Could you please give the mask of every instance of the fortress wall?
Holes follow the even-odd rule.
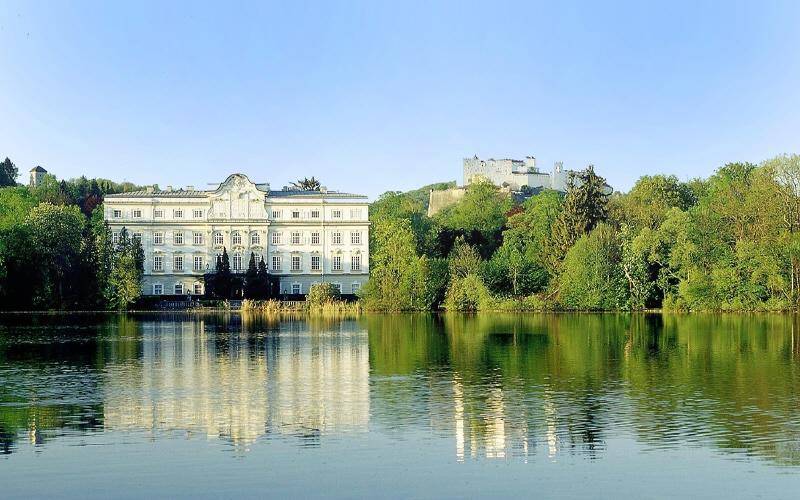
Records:
[[[430,191],[429,198],[428,216],[432,216],[448,206],[453,205],[463,198],[466,192],[466,189],[462,187],[458,187],[445,190],[434,190]]]

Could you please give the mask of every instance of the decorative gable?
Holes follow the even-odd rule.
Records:
[[[210,196],[210,202],[211,206],[209,218],[216,219],[249,220],[266,220],[265,194],[243,174],[231,174]]]

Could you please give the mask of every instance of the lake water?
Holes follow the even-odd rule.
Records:
[[[0,497],[296,497],[468,497],[481,496],[608,497],[796,497],[800,489],[800,318],[789,315],[390,315],[367,316],[356,319],[275,319],[256,314],[0,315]]]

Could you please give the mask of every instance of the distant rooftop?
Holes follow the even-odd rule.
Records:
[[[31,169],[30,172],[34,172],[47,173],[47,170],[40,166],[36,166],[36,167]]]
[[[199,198],[206,197],[218,190],[187,190],[183,189],[169,190],[144,189],[140,190],[106,195],[106,198],[148,198],[152,197],[173,198]],[[280,198],[289,198],[293,197],[300,198],[347,198],[366,199],[367,196],[358,194],[333,191],[283,190],[266,190],[260,187],[264,185],[257,185],[260,191],[263,191],[267,197]]]
[[[296,190],[272,190],[268,192],[268,197],[301,197],[324,198],[353,198],[366,199],[367,196],[358,194],[341,192],[328,190],[328,191]]]

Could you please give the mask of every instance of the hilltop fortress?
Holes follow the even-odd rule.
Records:
[[[556,162],[551,172],[543,172],[538,169],[535,157],[529,156],[522,160],[512,159],[493,159],[483,160],[475,156],[463,160],[463,186],[442,190],[432,190],[429,195],[428,215],[432,216],[444,208],[457,202],[464,196],[468,185],[480,180],[488,181],[510,194],[517,194],[524,197],[543,189],[551,189],[566,192],[569,175],[572,171],[564,169],[562,162]]]
[[[564,170],[562,162],[556,162],[551,172],[542,172],[537,168],[535,157],[527,156],[524,160],[506,159],[493,159],[483,160],[476,156],[463,160],[463,172],[464,184],[468,185],[480,179],[487,180],[500,187],[506,188],[512,191],[524,191],[526,186],[531,189],[552,189],[565,192],[567,183],[568,173]]]

